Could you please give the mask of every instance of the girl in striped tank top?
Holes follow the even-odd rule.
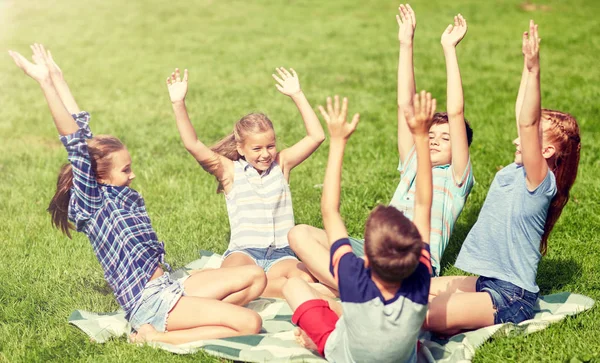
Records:
[[[199,140],[189,118],[185,104],[188,82],[188,71],[184,70],[183,79],[178,69],[166,80],[179,132],[185,147],[208,173],[214,175],[219,183],[218,192],[224,191],[231,231],[229,246],[224,255],[223,267],[247,265],[258,265],[266,271],[268,283],[262,296],[282,297],[281,288],[289,277],[299,277],[313,283],[315,279],[304,269],[289,246],[287,234],[294,225],[294,219],[289,182],[290,171],[310,156],[325,139],[323,128],[300,87],[298,76],[293,69],[277,68],[277,75],[272,75],[277,82],[276,89],[293,100],[303,119],[307,135],[293,146],[278,152],[276,148],[276,138],[272,123],[264,114],[254,113],[245,116],[235,124],[233,132],[210,148]]]

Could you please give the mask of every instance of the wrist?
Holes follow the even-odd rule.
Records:
[[[172,106],[174,107],[185,106],[185,99],[181,99],[183,100],[177,100],[173,101],[172,99],[171,103],[172,101]]]
[[[295,99],[300,97],[304,97],[303,91],[300,88],[298,91],[289,95],[290,98]]]
[[[456,53],[456,45],[448,44],[442,44],[442,47],[445,54],[452,53]]]
[[[43,89],[48,88],[53,88],[54,86],[54,84],[51,77],[49,76],[42,78],[37,80],[39,84]]]
[[[412,50],[413,48],[413,42],[412,40],[410,41],[400,41],[400,48],[403,49]]]
[[[337,136],[330,136],[330,146],[335,146],[336,148],[341,146],[345,146],[347,139],[340,135],[339,136],[335,135]]]
[[[414,134],[413,137],[415,144],[420,143],[424,143],[428,144],[429,142],[429,136],[428,131],[422,131],[424,132],[419,132]]]

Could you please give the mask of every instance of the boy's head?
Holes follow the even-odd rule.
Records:
[[[393,283],[399,283],[414,272],[418,264],[422,247],[422,239],[415,225],[401,212],[394,207],[378,205],[370,214],[367,220],[365,230],[365,255],[373,273],[386,282]]]
[[[430,152],[432,164],[433,166],[450,164],[452,160],[451,146],[450,133],[448,121],[448,116],[446,112],[434,114],[429,134],[430,144]],[[469,147],[471,144],[473,135],[473,131],[470,126],[467,120],[465,118],[465,124],[468,142]]]

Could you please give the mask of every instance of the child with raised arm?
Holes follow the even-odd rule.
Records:
[[[291,147],[278,152],[276,146],[276,138],[272,123],[264,114],[254,113],[245,116],[235,124],[232,133],[210,148],[199,140],[189,118],[185,103],[188,84],[188,73],[186,69],[182,79],[178,69],[166,80],[180,135],[185,147],[205,170],[215,176],[219,184],[219,191],[224,191],[231,231],[230,241],[222,266],[258,265],[266,272],[268,281],[264,296],[279,297],[284,283],[290,277],[300,277],[309,281],[314,281],[311,275],[299,266],[299,261],[289,246],[287,234],[294,225],[294,218],[289,181],[290,171],[310,156],[324,140],[325,136],[321,124],[301,89],[296,72],[291,68],[291,73],[283,68],[276,68],[278,75],[273,74],[278,90],[292,99],[298,108],[303,119],[307,134],[304,138]]]
[[[129,186],[135,177],[130,156],[125,146],[115,137],[107,135],[93,136],[89,126],[90,115],[80,110],[51,54],[42,45],[34,44],[32,63],[15,51],[8,51],[17,66],[40,84],[61,140],[68,153],[69,164],[63,166],[58,177],[57,190],[49,206],[53,225],[70,237],[70,230],[75,229],[87,236],[104,271],[104,276],[135,332],[130,338],[135,342],[156,341],[177,344],[198,340],[237,336],[257,333],[261,327],[261,318],[257,313],[241,306],[259,296],[267,283],[263,270],[249,266],[203,272],[193,274],[183,282],[173,280],[163,266],[168,267],[164,260],[164,245],[159,241],[148,216],[143,197]]]
[[[430,153],[432,165],[434,190],[432,207],[431,232],[430,240],[433,271],[432,276],[439,276],[441,259],[448,242],[455,223],[461,213],[474,182],[469,155],[469,146],[472,140],[472,131],[464,116],[464,102],[462,84],[455,48],[467,32],[467,22],[460,14],[454,17],[454,24],[450,24],[441,35],[441,42],[446,61],[447,77],[447,112],[435,114],[429,132]],[[399,15],[396,16],[399,27],[398,37],[400,46],[398,72],[398,142],[400,181],[390,203],[412,220],[414,213],[414,202],[416,186],[416,157],[413,136],[410,132],[404,114],[405,109],[411,105],[411,98],[415,91],[415,85],[413,61],[413,41],[416,24],[415,13],[409,4],[399,6]],[[327,271],[328,259],[327,236],[323,230],[308,225],[298,225],[291,230],[289,237],[291,247],[314,276],[322,283],[337,290],[335,282]],[[350,237],[355,252],[362,257],[364,240]]]
[[[530,21],[529,31],[523,34],[524,69],[516,105],[518,138],[513,141],[516,148],[514,162],[498,172],[491,185],[477,221],[465,239],[455,265],[467,272],[480,276],[448,276],[433,280],[430,292],[430,305],[425,328],[446,335],[450,335],[462,330],[509,322],[516,324],[533,317],[533,311],[539,292],[536,282],[537,268],[542,255],[546,253],[548,237],[569,197],[569,192],[576,178],[581,144],[579,130],[576,120],[570,114],[541,108],[539,48],[538,26]]]
[[[416,362],[417,336],[426,315],[431,269],[429,249],[430,219],[432,196],[432,173],[428,142],[428,133],[435,108],[435,103],[430,94],[424,92],[414,97],[414,115],[409,108],[408,125],[414,136],[417,161],[417,188],[415,198],[415,212],[413,223],[394,207],[377,206],[369,215],[365,229],[365,255],[364,260],[354,255],[340,211],[340,197],[342,162],[346,143],[360,119],[357,113],[350,124],[346,123],[347,109],[347,99],[343,100],[341,112],[337,95],[333,106],[328,98],[327,111],[320,109],[327,122],[331,141],[321,203],[323,221],[330,245],[330,272],[339,287],[341,302],[341,317],[335,312],[340,310],[337,302],[320,299],[320,295],[304,281],[299,279],[289,279],[284,288],[284,295],[294,312],[292,321],[300,327],[296,334],[299,342],[309,348],[318,350],[329,362]]]

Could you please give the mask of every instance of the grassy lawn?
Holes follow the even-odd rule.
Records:
[[[351,235],[361,235],[367,213],[378,203],[388,203],[398,182],[396,136],[397,3],[392,1],[356,0],[330,2],[313,0],[257,1],[61,0],[0,0],[0,50],[12,49],[30,55],[28,45],[37,41],[46,44],[63,70],[81,107],[91,112],[94,133],[117,135],[129,147],[137,179],[132,186],[144,195],[155,230],[166,245],[168,259],[175,268],[197,258],[199,248],[222,253],[228,244],[229,228],[223,196],[215,194],[217,183],[186,153],[178,137],[164,80],[174,67],[190,69],[188,107],[200,138],[210,144],[230,131],[235,120],[252,111],[264,111],[275,123],[280,149],[303,137],[304,127],[292,101],[278,93],[270,76],[276,66],[294,67],[299,74],[302,87],[314,107],[334,92],[350,97],[350,112],[361,112],[361,123],[348,146],[344,167],[342,210]],[[539,22],[542,41],[542,105],[572,113],[580,123],[583,144],[579,173],[570,201],[549,240],[549,252],[539,265],[538,282],[544,294],[569,291],[600,299],[599,241],[600,151],[598,57],[600,53],[599,20],[600,2],[589,0],[535,2],[545,7],[523,8],[520,0],[479,1],[475,0],[420,0],[412,3],[418,18],[415,52],[417,88],[431,91],[445,110],[445,67],[439,37],[454,14],[461,12],[469,21],[469,31],[458,50],[465,91],[466,115],[475,131],[471,154],[477,183],[458,222],[444,262],[443,274],[463,274],[452,266],[464,238],[475,221],[496,170],[514,159],[511,141],[515,137],[514,106],[522,64],[520,41],[530,17]],[[71,241],[52,228],[45,210],[54,192],[58,168],[67,160],[38,87],[13,65],[6,52],[0,59],[0,311],[0,361],[170,361],[181,360],[222,361],[205,355],[179,356],[157,350],[132,346],[123,338],[101,345],[90,342],[85,334],[66,323],[72,310],[111,311],[118,308],[86,237],[78,233]],[[528,336],[497,339],[478,349],[475,362],[600,360],[600,309],[595,309]],[[321,227],[319,201],[328,147],[327,142],[291,175],[296,221]]]

